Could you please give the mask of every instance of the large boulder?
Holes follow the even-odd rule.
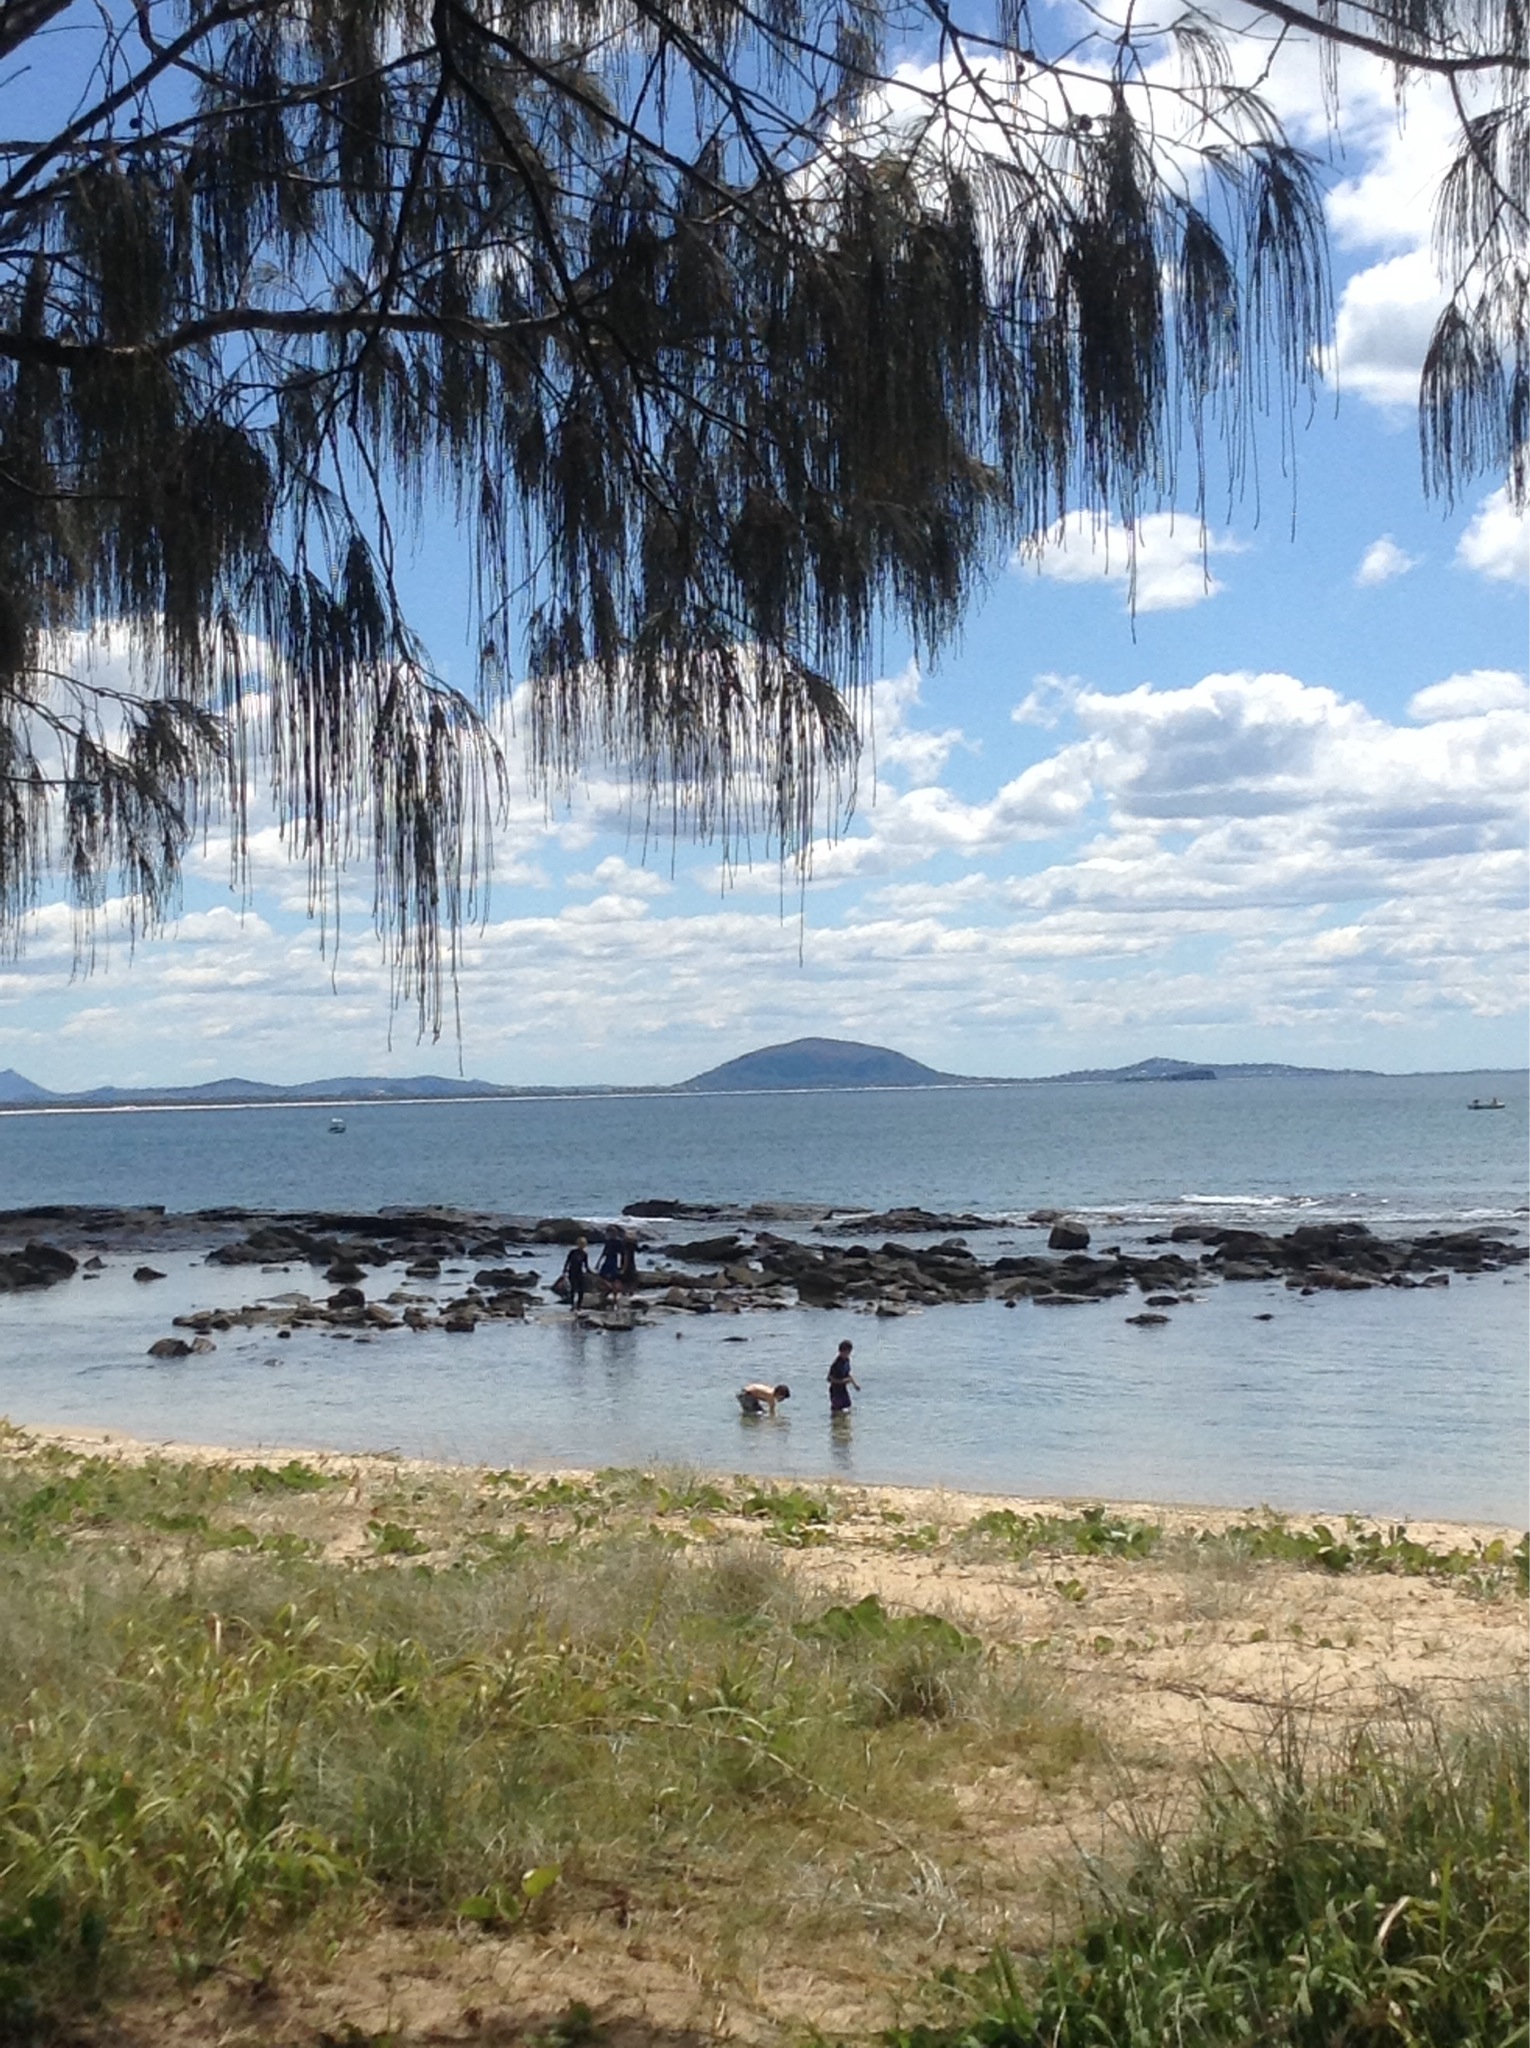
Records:
[[[750,1248],[736,1232],[727,1235],[680,1243],[667,1244],[659,1248],[666,1255],[692,1263],[725,1264],[745,1258]]]
[[[1088,1249],[1091,1241],[1090,1233],[1086,1226],[1074,1218],[1062,1217],[1051,1226],[1048,1241],[1049,1249],[1061,1251],[1083,1251]]]
[[[601,1232],[590,1224],[570,1218],[548,1218],[537,1221],[530,1233],[529,1241],[536,1244],[574,1245],[581,1237],[592,1242],[601,1236]]]
[[[71,1255],[43,1241],[28,1241],[22,1250],[0,1256],[0,1292],[49,1287],[72,1276],[78,1270],[78,1261]]]

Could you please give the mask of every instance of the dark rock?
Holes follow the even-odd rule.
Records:
[[[1004,1227],[1001,1220],[968,1213],[956,1214],[926,1211],[918,1207],[898,1207],[885,1212],[867,1214],[853,1211],[853,1220],[848,1226],[871,1232],[905,1232],[917,1234],[951,1233],[955,1231],[996,1229]],[[835,1227],[827,1222],[815,1227],[821,1230]]]
[[[1171,1318],[1160,1313],[1142,1312],[1124,1318],[1128,1324],[1144,1327],[1163,1326],[1169,1324]]]
[[[530,1233],[530,1242],[538,1244],[552,1244],[573,1245],[582,1237],[592,1241],[600,1237],[601,1232],[591,1225],[569,1218],[539,1219]]]
[[[405,1269],[407,1277],[437,1277],[441,1269],[439,1260],[432,1258],[421,1258],[410,1263]]]
[[[1064,1251],[1078,1251],[1087,1250],[1091,1242],[1090,1233],[1083,1224],[1073,1219],[1061,1218],[1053,1224],[1048,1239],[1049,1249]]]
[[[327,1305],[330,1309],[341,1310],[364,1309],[367,1305],[365,1293],[361,1288],[354,1286],[342,1286],[327,1298]]]
[[[153,1342],[148,1349],[148,1356],[158,1359],[178,1359],[190,1355],[192,1347],[186,1340],[169,1337],[164,1337]]]
[[[21,1251],[0,1255],[0,1293],[50,1287],[71,1276],[78,1270],[78,1262],[69,1254],[47,1243],[34,1240],[27,1242]]]
[[[621,1213],[627,1217],[657,1219],[702,1219],[717,1216],[720,1212],[717,1204],[694,1203],[668,1198],[649,1198],[625,1205]]]
[[[807,1306],[827,1308],[842,1306],[844,1298],[844,1283],[836,1272],[808,1268],[793,1275],[800,1300]]]
[[[352,1284],[362,1281],[366,1276],[365,1268],[357,1261],[347,1258],[338,1258],[327,1270],[324,1277],[330,1282]]]
[[[138,1266],[134,1271],[132,1277],[135,1282],[146,1283],[162,1280],[168,1276],[163,1272],[146,1264]]]
[[[211,1339],[204,1335],[200,1335],[190,1342],[189,1351],[194,1355],[207,1355],[215,1352],[217,1347]]]
[[[747,1255],[749,1248],[737,1232],[724,1236],[661,1246],[662,1254],[692,1263],[726,1263],[737,1260]]]
[[[515,1289],[535,1289],[539,1284],[539,1275],[534,1269],[518,1270],[507,1267],[497,1268],[484,1268],[474,1274],[474,1285],[498,1290]]]

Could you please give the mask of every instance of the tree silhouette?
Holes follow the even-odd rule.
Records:
[[[321,904],[347,857],[367,856],[396,991],[437,1031],[462,923],[474,913],[508,776],[497,725],[511,683],[524,680],[530,760],[548,788],[597,758],[618,763],[651,813],[734,847],[751,835],[798,861],[853,795],[857,693],[882,621],[937,646],[994,564],[1080,506],[1126,522],[1243,467],[1253,418],[1310,388],[1331,321],[1318,167],[1286,139],[1261,90],[1284,39],[1302,34],[1444,80],[1459,117],[1459,152],[1441,190],[1437,242],[1451,290],[1422,378],[1425,481],[1440,493],[1501,468],[1523,501],[1530,359],[1526,314],[1526,48],[1520,0],[1262,0],[1236,32],[1194,9],[1033,15],[1020,3],[964,27],[943,0],[159,0],[89,12],[60,0],[0,0],[0,697],[0,938],[19,944],[28,910],[62,881],[84,932],[113,888],[142,925],[166,913],[191,835],[224,816],[240,859],[250,792],[265,790]],[[478,676],[471,694],[446,688],[404,613],[398,573],[421,521],[455,518],[471,561]],[[131,652],[128,680],[89,661],[103,634]]]

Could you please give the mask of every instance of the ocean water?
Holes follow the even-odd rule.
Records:
[[[669,1463],[709,1469],[1037,1494],[1526,1521],[1526,1269],[1455,1280],[1448,1290],[1299,1296],[1276,1284],[1223,1284],[1155,1330],[1126,1325],[1133,1299],[1075,1308],[956,1306],[889,1320],[835,1310],[666,1318],[628,1334],[581,1330],[557,1309],[524,1325],[482,1325],[472,1337],[398,1331],[369,1341],[230,1330],[210,1357],[158,1364],[144,1354],[176,1312],[317,1287],[306,1265],[285,1275],[203,1266],[191,1251],[156,1257],[168,1280],[135,1287],[129,1258],[42,1295],[0,1297],[0,1411],[21,1422],[85,1422],[166,1439],[384,1450],[525,1464]],[[330,1136],[327,1109],[0,1116],[0,1207],[53,1202],[360,1209],[433,1202],[511,1213],[607,1217],[646,1195],[719,1202],[813,1201],[853,1208],[905,1203],[1007,1216],[1007,1228],[971,1239],[985,1259],[1041,1242],[1024,1214],[1043,1204],[1090,1215],[1102,1241],[1132,1246],[1188,1214],[1279,1229],[1324,1215],[1359,1216],[1380,1231],[1486,1224],[1524,1238],[1528,1117],[1523,1074],[750,1096],[589,1098],[347,1108],[345,1135]],[[851,1335],[862,1392],[848,1428],[830,1428],[823,1377],[839,1336]],[[785,1379],[795,1391],[776,1422],[740,1418],[732,1391],[749,1378]],[[1467,1100],[1496,1093],[1506,1109],[1472,1114]],[[471,1266],[439,1283],[458,1292]]]
[[[644,1195],[724,1202],[783,1200],[878,1208],[914,1201],[932,1208],[1015,1214],[1043,1205],[1149,1217],[1206,1205],[1246,1212],[1356,1214],[1379,1226],[1439,1218],[1521,1217],[1526,1203],[1526,1075],[1231,1079],[1212,1083],[1071,1085],[660,1096],[606,1096],[347,1106],[344,1139],[328,1135],[329,1108],[26,1114],[0,1113],[0,1208],[34,1202],[162,1203],[178,1211],[214,1206],[367,1208],[427,1202],[516,1213],[606,1216]],[[1472,1114],[1466,1101],[1496,1094],[1505,1110]]]

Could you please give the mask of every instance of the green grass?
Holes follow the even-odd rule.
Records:
[[[1464,1547],[1434,1548],[1410,1537],[1404,1524],[1380,1528],[1348,1516],[1338,1531],[1327,1525],[1295,1526],[1285,1517],[1269,1513],[1215,1530],[1202,1531],[1192,1540],[1209,1559],[1219,1553],[1240,1559],[1283,1562],[1330,1573],[1368,1572],[1456,1579],[1468,1590],[1490,1598],[1512,1590],[1530,1592],[1530,1534],[1511,1544],[1501,1538]],[[1025,1515],[1007,1508],[983,1514],[965,1526],[956,1538],[958,1547],[1000,1552],[1023,1564],[1037,1553],[1138,1559],[1162,1553],[1168,1540],[1163,1525],[1116,1516],[1101,1506],[1087,1506],[1076,1515]]]
[[[619,1894],[717,1959],[743,1955],[759,1929],[842,1962],[861,1942],[869,1971],[917,1973],[930,1953],[975,1955],[993,1936],[1006,1878],[971,1842],[955,1787],[1000,1764],[1047,1789],[1102,1761],[1102,1737],[1058,1693],[1035,1654],[990,1648],[943,1617],[807,1593],[783,1553],[826,1541],[844,1504],[804,1489],[668,1473],[605,1472],[586,1480],[369,1471],[341,1482],[311,1466],[124,1464],[0,1438],[0,2042],[63,2037],[93,2005],[228,1967],[251,1978],[380,1919],[493,1934],[597,1911]],[[1456,1739],[1424,1732],[1398,1752],[1363,1743],[1318,1767],[1290,1744],[1261,1774],[1208,1776],[1203,1818],[1187,1839],[1147,1842],[1128,1879],[1092,1901],[1086,1934],[1024,1979],[1000,1960],[957,2029],[901,2038],[900,2048],[1160,2048],[1403,2048],[1523,2042],[1524,1968],[1508,1935],[1525,1915],[1523,1728]],[[1428,1551],[1400,1531],[1297,1529],[1270,1517],[1192,1542],[1195,1556],[1446,1576],[1467,1592],[1505,1593],[1522,1580],[1524,1546]],[[1090,1509],[1062,1517],[987,1516],[950,1541],[1008,1556],[1153,1559],[1167,1548],[1159,1527]],[[886,1523],[925,1550],[940,1532]]]
[[[1526,1726],[1518,1708],[1451,1734],[1422,1722],[1392,1741],[1359,1734],[1337,1753],[1314,1760],[1292,1725],[1259,1767],[1207,1771],[1198,1816],[1187,1838],[1147,1841],[1128,1876],[1099,1886],[1080,1933],[1027,1974],[1005,1956],[964,1987],[970,2014],[953,2026],[913,2028],[888,2037],[890,2048],[1226,2048],[1511,2048],[1527,2039]]]
[[[1010,1508],[988,1512],[969,1523],[960,1534],[963,1545],[1004,1551],[1018,1562],[1024,1562],[1039,1550],[1079,1555],[1141,1558],[1153,1554],[1164,1535],[1160,1526],[1111,1516],[1102,1506],[1088,1506],[1075,1516],[1023,1515]]]
[[[1024,1658],[996,1658],[942,1619],[826,1604],[799,1591],[774,1543],[683,1542],[637,1518],[568,1531],[588,1500],[548,1499],[543,1523],[475,1527],[479,1497],[413,1488],[408,1524],[360,1507],[362,1554],[336,1563],[314,1554],[326,1490],[245,1471],[43,1458],[0,1469],[0,2038],[27,2039],[95,2001],[232,1962],[254,1973],[298,1935],[321,1937],[377,1916],[495,1928],[567,1912],[621,1887],[662,1912],[688,1914],[701,1940],[727,1943],[732,1922],[853,1868],[857,1915],[872,1884],[886,1890],[885,1929],[911,1914],[927,1934],[945,1909],[913,1881],[956,1828],[951,1779],[998,1756],[1048,1778],[1095,1748]],[[781,1544],[811,1539],[819,1503],[789,1492],[779,1508],[762,1492],[752,1515]]]
[[[1470,1589],[1490,1596],[1507,1590],[1530,1591],[1530,1534],[1511,1545],[1501,1538],[1445,1549],[1432,1548],[1410,1537],[1404,1524],[1378,1528],[1348,1516],[1339,1532],[1322,1523],[1309,1528],[1294,1527],[1283,1517],[1270,1515],[1204,1534],[1198,1540],[1202,1545],[1252,1559],[1291,1562],[1336,1574],[1354,1571],[1452,1578],[1465,1581]]]

